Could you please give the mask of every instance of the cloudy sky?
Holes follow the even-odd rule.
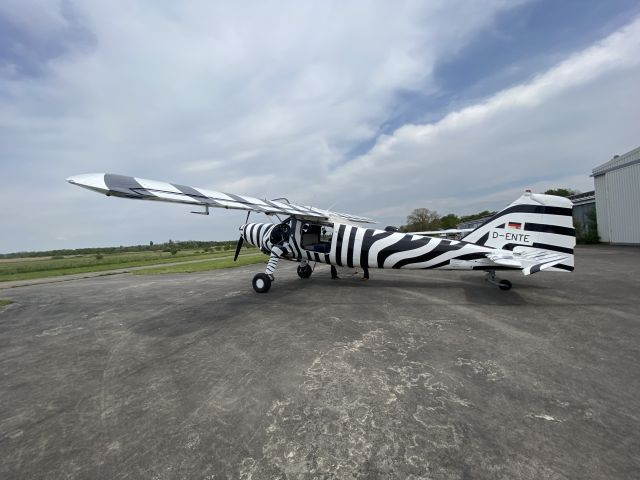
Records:
[[[0,10],[0,252],[115,245],[194,239],[234,239],[245,216],[240,212],[216,211],[209,217],[191,215],[185,206],[107,198],[65,183],[64,179],[72,174],[103,172],[118,173],[268,198],[286,196],[293,202],[373,217],[383,225],[400,224],[416,206],[461,214],[502,207],[527,187],[538,191],[561,186],[587,191],[593,188],[590,169],[640,144],[640,5],[637,1],[542,0],[316,1],[144,1],[2,0]]]

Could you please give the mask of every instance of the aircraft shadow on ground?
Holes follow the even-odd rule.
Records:
[[[520,290],[546,290],[550,287],[526,283],[526,280],[514,284],[513,288],[508,291],[501,290],[496,286],[486,283],[481,275],[469,275],[449,280],[435,279],[426,277],[418,280],[398,277],[372,278],[365,282],[361,277],[348,275],[336,280],[320,277],[307,280],[293,279],[280,279],[264,297],[272,296],[284,301],[293,291],[306,290],[309,294],[325,297],[328,290],[350,289],[363,296],[371,295],[373,300],[381,289],[397,289],[416,290],[420,292],[430,291],[434,292],[452,290],[462,290],[468,303],[483,305],[524,305],[530,303],[520,294]]]
[[[520,290],[546,290],[552,287],[529,284],[525,281],[515,283],[512,290],[504,291],[485,282],[481,275],[469,275],[445,281],[441,279],[376,278],[366,281],[356,276],[344,276],[337,280],[321,277],[304,280],[294,277],[279,276],[269,292],[264,294],[255,293],[250,286],[231,297],[217,298],[213,296],[206,302],[186,307],[180,307],[179,313],[174,309],[148,317],[135,326],[134,331],[142,335],[168,337],[176,337],[204,329],[210,332],[212,325],[219,324],[221,328],[229,322],[233,322],[266,308],[280,308],[290,303],[300,304],[300,293],[306,294],[309,304],[330,302],[340,290],[348,290],[354,295],[353,302],[362,303],[363,299],[371,298],[374,303],[379,297],[381,291],[403,289],[425,293],[431,291],[436,297],[440,291],[444,302],[439,304],[446,305],[449,300],[454,304],[462,302],[477,305],[495,305],[502,306],[525,305],[531,303],[520,294]],[[464,300],[457,296],[453,297],[445,294],[447,290],[463,292]],[[350,300],[342,296],[339,302],[343,303]],[[417,303],[425,302],[416,299]]]

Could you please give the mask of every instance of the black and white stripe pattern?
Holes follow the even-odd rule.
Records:
[[[113,174],[88,174],[71,177],[67,180],[71,183],[108,195],[134,199],[151,200],[204,206],[214,208],[237,209],[253,211],[270,215],[275,214],[294,216],[301,218],[328,220],[335,218],[344,221],[367,223],[375,223],[371,219],[360,216],[324,210],[309,206],[301,206],[284,201],[260,199],[253,197],[220,192],[206,189],[128,176]]]
[[[469,259],[476,258],[484,258],[489,249],[468,244],[461,242],[381,230],[369,229],[336,223],[331,251],[329,255],[329,262],[339,266],[372,268],[417,269],[425,269],[446,267],[452,259],[461,258]]]
[[[557,197],[539,196],[534,201],[555,202],[560,205],[529,204],[515,202],[469,235],[463,241],[449,240],[360,227],[342,223],[333,223],[333,237],[328,254],[302,249],[301,221],[290,218],[291,236],[287,245],[288,250],[277,256],[292,260],[317,262],[346,267],[423,269],[442,268],[495,270],[507,268],[521,268],[526,275],[542,270],[559,271],[573,271],[573,248],[575,244],[575,231],[572,224],[571,208],[564,208],[564,200]],[[268,237],[272,224],[248,224],[244,229],[246,240],[266,250],[270,249]],[[519,201],[530,201],[530,196],[525,195]]]
[[[387,232],[382,230],[369,229],[343,224],[334,224],[335,228],[330,253],[313,252],[303,249],[300,241],[301,235],[300,222],[291,220],[292,233],[286,246],[272,246],[269,237],[275,225],[252,223],[242,226],[242,233],[244,240],[260,248],[271,256],[267,273],[272,274],[276,267],[278,257],[296,261],[308,261],[348,267],[424,269],[446,267],[452,259],[468,259],[484,258],[491,249],[460,242],[408,234]]]
[[[281,257],[288,255],[288,249],[285,247],[277,246],[273,246],[271,249],[270,258],[266,267],[265,272],[268,276],[269,274],[272,278],[277,266],[278,262]]]
[[[571,201],[561,197],[531,193],[527,192],[506,208],[499,212],[475,230],[464,237],[464,241],[501,250],[513,251],[517,246],[525,246],[555,254],[562,254],[565,258],[562,262],[545,269],[551,271],[572,271],[574,267],[575,230],[573,226],[572,207]]]
[[[244,196],[114,174],[89,174],[70,177],[69,182],[104,194],[130,198],[182,203],[210,207],[248,210],[270,214],[287,214],[291,233],[289,239],[283,239],[284,227],[275,235],[273,223],[254,223],[243,225],[241,229],[243,239],[271,256],[265,273],[272,275],[280,258],[303,262],[318,262],[347,267],[428,269],[441,268],[496,270],[503,268],[520,268],[527,274],[543,270],[554,271],[572,271],[574,263],[575,230],[572,223],[572,205],[569,200],[554,196],[527,193],[465,237],[462,242],[353,226],[350,222],[373,222],[366,218],[296,205],[276,200],[265,200]],[[312,251],[302,248],[302,225],[309,220],[332,227],[334,232],[329,251]],[[322,250],[324,243],[312,247]],[[277,246],[271,242],[272,233]]]

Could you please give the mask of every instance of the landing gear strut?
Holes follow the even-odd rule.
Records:
[[[258,293],[265,293],[269,290],[274,279],[274,273],[277,267],[278,262],[280,258],[288,253],[288,241],[290,234],[290,227],[288,223],[284,222],[275,226],[272,230],[270,234],[269,240],[273,245],[270,252],[270,257],[264,273],[255,274],[252,283],[254,290]]]
[[[502,290],[509,290],[512,288],[512,284],[509,280],[503,279],[497,279],[496,275],[494,270],[486,272],[485,280],[490,283],[497,286]]]

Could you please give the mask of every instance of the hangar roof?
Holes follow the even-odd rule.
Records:
[[[580,205],[588,203],[595,203],[595,191],[591,191],[587,192],[581,193],[567,197],[572,201],[574,205]]]
[[[617,155],[607,162],[594,168],[591,176],[597,176],[602,175],[609,171],[615,170],[636,163],[640,163],[640,147],[638,147],[622,155]]]

